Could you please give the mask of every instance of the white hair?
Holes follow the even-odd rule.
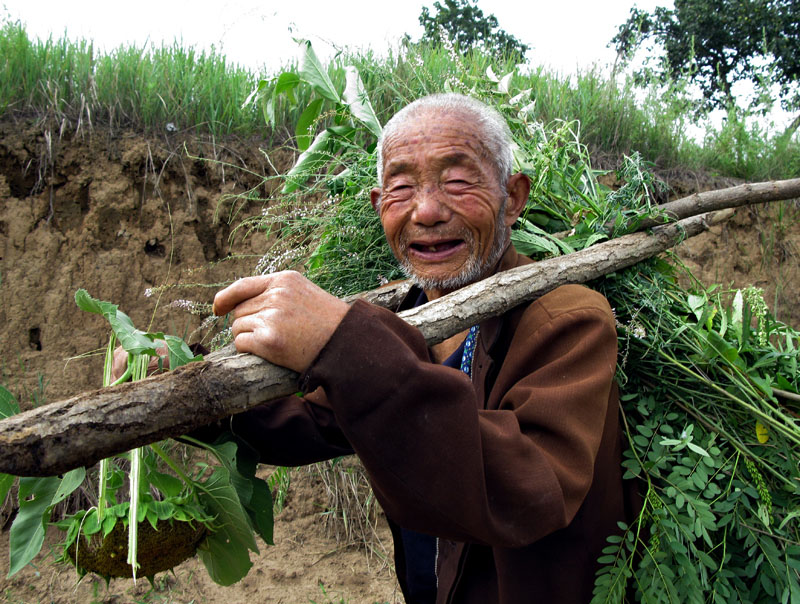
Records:
[[[425,112],[438,111],[445,113],[466,113],[473,117],[474,123],[481,131],[481,140],[488,153],[488,159],[493,162],[498,183],[504,191],[513,166],[512,143],[510,130],[505,120],[496,110],[473,98],[453,93],[424,96],[411,103],[396,113],[385,125],[377,144],[377,174],[379,187],[383,185],[383,146],[386,139],[400,131],[410,122]]]

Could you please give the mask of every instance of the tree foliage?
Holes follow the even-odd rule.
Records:
[[[420,41],[424,43],[442,44],[444,35],[461,53],[466,53],[473,49],[480,49],[497,58],[515,57],[518,61],[522,61],[529,47],[521,42],[515,37],[499,27],[497,18],[492,14],[485,16],[483,12],[477,5],[477,0],[445,0],[443,5],[438,1],[434,2],[435,15],[431,13],[427,7],[423,6],[419,21],[425,32]]]
[[[650,13],[633,7],[627,21],[621,25],[612,42],[622,60],[630,60],[641,47],[648,45],[649,62],[636,74],[644,82],[678,80],[685,77],[700,88],[703,97],[702,110],[734,106],[733,84],[740,81],[752,81],[762,94],[753,101],[756,106],[767,108],[771,101],[770,88],[776,86],[783,108],[789,110],[800,110],[800,0],[675,0],[674,9],[658,7]]]

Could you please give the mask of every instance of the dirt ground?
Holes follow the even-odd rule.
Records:
[[[220,285],[250,273],[266,246],[266,236],[240,227],[244,219],[269,207],[275,171],[289,167],[295,156],[282,149],[262,151],[265,141],[232,139],[221,141],[174,132],[146,137],[127,132],[66,132],[39,122],[0,123],[0,378],[25,406],[58,400],[100,386],[102,357],[86,354],[104,348],[108,332],[102,319],[79,311],[72,300],[77,288],[86,288],[93,296],[119,304],[138,327],[147,327],[155,315],[154,328],[192,338],[200,319],[181,310],[182,300],[209,302]],[[71,569],[53,566],[43,558],[11,579],[0,579],[0,601],[12,603],[67,602],[341,602],[401,602],[392,571],[390,537],[384,524],[380,530],[382,558],[339,543],[327,533],[320,520],[326,504],[324,490],[313,473],[296,471],[287,506],[276,522],[276,547],[264,547],[248,577],[233,587],[222,588],[211,583],[198,559],[188,561],[150,586],[146,580],[113,582],[109,589],[90,575],[77,585]],[[733,219],[679,246],[678,254],[703,282],[735,287],[754,285],[765,288],[765,299],[779,319],[800,326],[800,210],[795,202],[740,209]],[[678,195],[737,184],[696,175],[668,174],[666,178]],[[8,528],[0,532],[0,569],[8,569]]]

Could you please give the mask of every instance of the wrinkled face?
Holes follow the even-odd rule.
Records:
[[[506,211],[506,192],[498,182],[494,165],[488,158],[477,128],[473,127],[466,115],[452,115],[429,111],[384,141],[382,190],[374,190],[372,200],[378,210],[388,242],[406,272],[430,294],[440,295],[487,276],[501,256],[507,243],[509,228],[517,217]]]

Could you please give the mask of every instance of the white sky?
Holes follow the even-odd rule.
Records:
[[[169,43],[177,39],[187,46],[209,48],[212,44],[232,61],[255,70],[265,66],[272,73],[297,54],[291,36],[310,38],[322,58],[334,52],[334,47],[372,48],[378,52],[396,44],[406,32],[416,41],[423,33],[418,18],[423,4],[432,9],[433,1],[324,0],[196,0],[191,2],[142,0],[122,3],[105,0],[0,0],[0,14],[25,23],[29,35],[45,38],[51,34],[57,38],[66,33],[70,39],[83,38],[93,40],[97,48],[108,51],[124,43]],[[578,67],[611,65],[615,59],[613,50],[606,47],[634,3],[650,11],[656,4],[671,5],[673,0],[592,0],[529,1],[521,0],[479,0],[478,6],[487,14],[495,14],[502,28],[533,48],[527,55],[533,64],[544,64],[564,74],[571,73]]]

